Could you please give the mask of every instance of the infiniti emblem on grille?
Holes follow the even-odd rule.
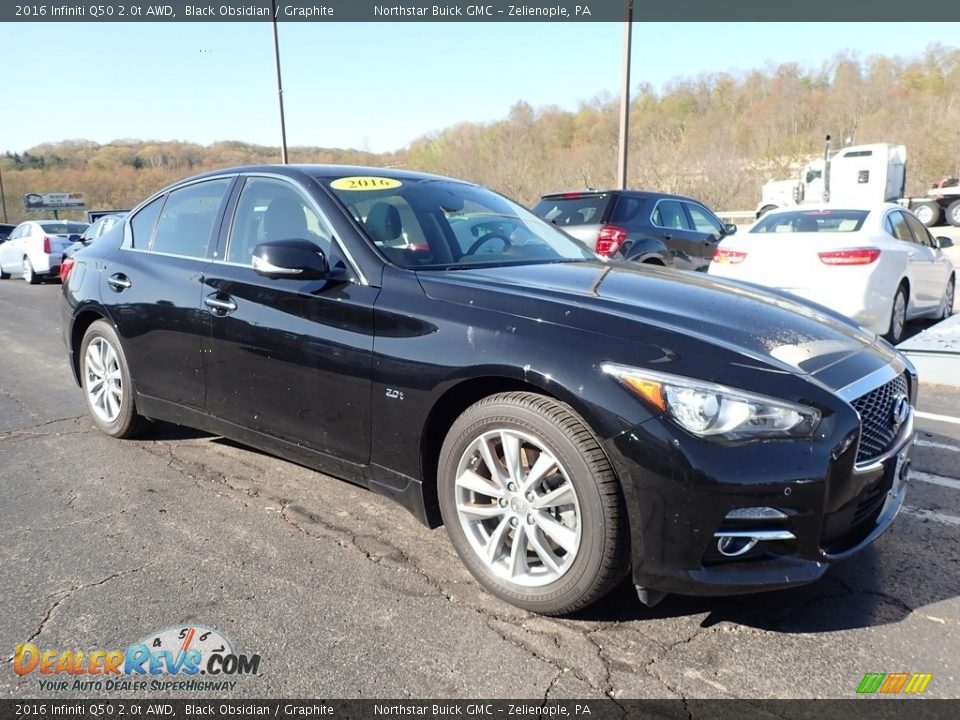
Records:
[[[899,428],[907,418],[909,414],[910,408],[909,398],[903,394],[899,394],[894,397],[891,407],[891,417],[893,422],[893,426],[895,430]]]

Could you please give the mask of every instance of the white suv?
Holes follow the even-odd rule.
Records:
[[[45,277],[57,277],[64,252],[88,227],[88,223],[58,220],[25,221],[14,229],[7,241],[0,245],[0,279],[7,279],[12,274],[20,274],[29,284],[35,284]]]

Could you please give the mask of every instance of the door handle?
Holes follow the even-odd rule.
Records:
[[[107,284],[116,291],[120,292],[131,287],[132,283],[126,276],[120,273],[115,273],[106,280]]]
[[[237,304],[230,299],[224,300],[219,299],[214,296],[204,298],[204,304],[206,305],[218,313],[223,314],[231,313],[237,309]]]

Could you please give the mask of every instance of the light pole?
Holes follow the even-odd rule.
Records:
[[[628,137],[630,92],[630,66],[632,31],[633,0],[625,0],[626,12],[626,18],[623,30],[622,68],[622,78],[619,135],[618,174],[618,184],[621,189],[626,189],[627,182]]]
[[[3,222],[7,224],[7,213],[2,178],[2,170],[0,170],[0,202],[2,202]]]
[[[276,0],[272,0],[272,21],[276,71],[281,137],[281,155],[283,164],[288,164],[288,159],[284,111],[283,95],[281,73],[279,47],[278,41],[277,10]]]

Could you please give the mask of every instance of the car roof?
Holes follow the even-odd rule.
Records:
[[[839,211],[862,211],[866,212],[879,211],[884,211],[892,209],[908,210],[909,209],[895,203],[814,203],[810,204],[788,206],[768,211],[764,216],[776,214],[783,214],[791,212],[822,212],[834,210]]]
[[[324,164],[274,164],[264,165],[238,166],[216,170],[186,178],[172,185],[176,185],[185,180],[194,180],[207,177],[221,176],[225,174],[263,172],[286,175],[293,177],[303,176],[318,177],[373,176],[395,179],[422,180],[442,180],[474,185],[474,183],[455,178],[403,169],[383,167],[352,165]]]
[[[549,199],[558,199],[584,197],[603,195],[619,195],[647,199],[673,199],[694,202],[700,204],[704,204],[701,200],[688,196],[658,191],[627,189],[586,189],[573,191],[549,193],[542,196],[540,200]]]

